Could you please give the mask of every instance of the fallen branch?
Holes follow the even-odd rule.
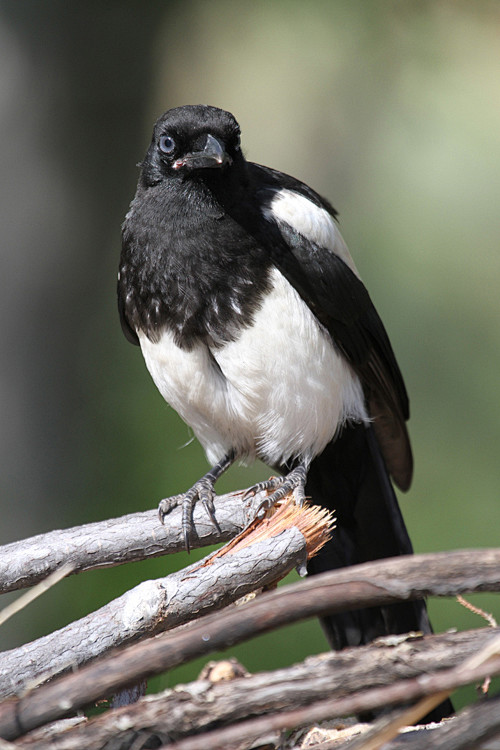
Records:
[[[337,717],[361,713],[422,698],[434,694],[451,692],[458,687],[479,681],[486,677],[500,675],[500,653],[490,658],[487,663],[476,666],[462,664],[454,668],[395,682],[389,686],[371,688],[343,698],[323,700],[306,707],[244,721],[232,726],[207,732],[168,744],[169,750],[204,750],[208,747],[223,749],[244,741],[248,742],[274,731],[281,731]]]
[[[135,513],[116,518],[67,529],[53,531],[0,547],[0,594],[30,586],[42,580],[63,564],[69,564],[75,573],[97,568],[116,566],[125,563],[178,552],[184,550],[184,541],[180,508],[176,508],[166,518],[164,526],[160,523],[157,510]],[[257,509],[265,497],[265,493],[242,500],[243,492],[237,492],[215,498],[215,512],[220,528],[220,534],[214,527],[201,503],[196,505],[193,513],[194,529],[191,538],[191,548],[197,548],[227,541],[240,532],[254,516]]]
[[[274,583],[298,565],[305,568],[307,539],[300,530],[301,519],[311,516],[317,520],[318,512],[315,508],[288,506],[279,510],[270,518],[254,524],[259,528],[248,530],[234,542],[203,560],[167,577],[144,582],[92,613],[55,632],[33,642],[0,655],[0,696],[6,697],[26,689],[30,682],[42,681],[94,659],[113,648],[165,630],[169,630],[233,602],[251,592]],[[328,533],[330,518],[323,510],[323,522],[318,525],[324,535]]]
[[[498,747],[498,736],[500,732],[500,695],[490,699],[483,699],[472,705],[467,707],[454,717],[439,724],[415,727],[408,727],[394,739],[383,745],[383,750],[457,750],[491,750]],[[313,728],[308,732],[306,740],[308,744],[295,745],[293,737],[285,746],[298,750],[304,746],[316,750],[340,750],[345,747],[349,750],[363,750],[363,745],[371,731],[369,724],[356,724],[348,729],[333,729]],[[488,741],[496,737],[497,743],[493,745]],[[55,747],[60,750],[59,745]]]
[[[147,676],[160,673],[196,657],[222,649],[277,627],[310,617],[375,605],[384,605],[427,595],[454,596],[458,593],[500,590],[500,550],[471,550],[404,557],[356,566],[340,571],[319,575],[307,581],[284,587],[274,592],[265,593],[254,601],[223,613],[212,614],[173,633],[164,633],[153,639],[129,647],[117,654],[105,657],[98,662],[41,687],[32,694],[0,705],[0,737],[13,738],[44,723],[60,718]],[[369,710],[363,706],[351,710]],[[239,580],[237,572],[232,586]]]
[[[83,747],[91,750],[99,748],[112,739],[118,744],[124,743],[128,734],[145,733],[157,738],[168,737],[172,740],[243,720],[253,716],[305,706],[325,698],[340,698],[364,691],[367,686],[387,686],[396,681],[434,672],[460,664],[472,653],[481,650],[499,630],[485,629],[474,631],[416,638],[402,638],[394,645],[384,645],[382,641],[362,647],[310,657],[303,662],[288,668],[215,683],[206,679],[165,691],[161,694],[142,699],[136,704],[108,712],[91,720],[87,724],[66,732],[53,745],[54,750],[78,750]],[[26,747],[37,740],[37,735],[30,741],[26,740]],[[206,747],[217,746],[207,743]]]

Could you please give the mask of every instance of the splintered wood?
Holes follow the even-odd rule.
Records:
[[[257,542],[273,537],[292,527],[296,527],[305,538],[307,559],[315,555],[329,540],[335,525],[335,519],[333,513],[322,507],[305,504],[301,506],[297,505],[292,498],[288,497],[267,512],[263,518],[255,518],[244,530],[207,560],[204,564],[208,564],[217,557],[234,553]]]

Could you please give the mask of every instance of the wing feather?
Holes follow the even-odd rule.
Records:
[[[266,243],[270,249],[273,262],[296,289],[330,334],[336,346],[342,351],[362,382],[368,407],[387,467],[395,482],[401,489],[406,490],[411,482],[413,464],[410,444],[405,422],[409,416],[409,402],[403,379],[385,328],[360,278],[335,221],[335,213],[329,204],[308,187],[288,176],[279,184],[279,173],[256,166],[261,178],[268,176],[268,186],[259,191],[262,212],[268,223]]]

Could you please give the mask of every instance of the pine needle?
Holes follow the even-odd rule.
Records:
[[[0,626],[4,624],[9,618],[21,610],[61,580],[72,572],[73,568],[71,564],[65,564],[49,575],[42,581],[36,585],[13,602],[6,606],[0,613]]]

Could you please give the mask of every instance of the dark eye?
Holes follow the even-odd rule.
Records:
[[[159,147],[162,152],[168,155],[173,153],[175,149],[175,142],[172,136],[164,135],[160,137],[159,143]]]

